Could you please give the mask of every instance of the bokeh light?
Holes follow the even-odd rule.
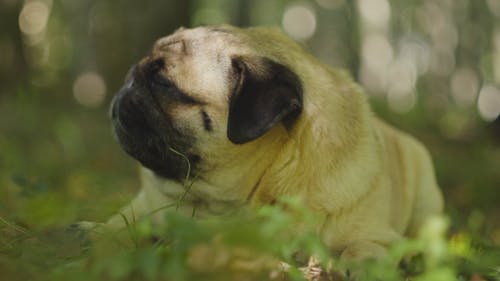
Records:
[[[79,75],[75,81],[73,85],[73,93],[74,97],[78,103],[84,106],[91,107],[97,107],[103,104],[105,98],[106,90],[106,85],[102,77],[98,73],[94,72],[86,72]]]
[[[415,92],[412,91],[408,92],[400,92],[396,90],[392,89],[390,89],[387,94],[387,101],[390,109],[395,112],[400,113],[406,113],[408,112],[415,106],[416,102],[416,96]]]
[[[490,11],[497,17],[500,18],[500,1],[496,0],[487,0],[486,2]]]
[[[366,36],[361,47],[361,55],[362,59],[371,69],[380,70],[385,69],[389,66],[392,61],[394,56],[394,52],[392,47],[388,40],[388,38],[379,34],[373,33],[367,36]]]
[[[494,86],[490,85],[485,85],[481,90],[479,94],[478,103],[478,110],[481,117],[486,121],[492,121],[496,119],[500,114],[500,90]]]
[[[386,0],[358,0],[358,8],[362,19],[368,27],[375,29],[385,29],[390,19],[391,13],[389,2]]]
[[[284,29],[289,35],[298,40],[306,40],[312,37],[316,30],[316,17],[315,13],[313,9],[307,5],[301,4],[293,4],[286,8],[283,15],[282,24]]]
[[[29,36],[38,34],[45,30],[48,20],[50,12],[50,8],[47,2],[41,1],[28,1],[23,7],[19,15],[19,27],[21,31],[25,34]]]
[[[390,66],[387,73],[388,81],[388,90],[387,97],[389,106],[392,110],[400,113],[404,113],[410,111],[416,103],[416,97],[414,90],[417,78],[417,71],[415,63],[405,57],[394,61]]]
[[[390,66],[388,70],[388,77],[390,77],[390,82],[389,87],[394,90],[401,93],[406,93],[410,92],[414,89],[416,82],[417,78],[417,74],[416,65],[411,61],[405,58],[401,58],[394,61]]]
[[[364,37],[361,47],[361,63],[360,78],[365,87],[374,93],[386,92],[387,82],[387,70],[394,57],[394,51],[386,36],[378,33],[371,33]]]
[[[467,107],[472,106],[476,102],[477,96],[479,89],[479,79],[476,73],[472,69],[468,68],[459,68],[452,74],[450,85],[451,89],[451,93],[456,104],[462,107]]]
[[[430,59],[431,53],[429,44],[423,39],[419,36],[411,35],[403,36],[399,43],[398,50],[398,55],[399,57],[411,62],[416,69],[419,75],[425,74],[429,70]]]

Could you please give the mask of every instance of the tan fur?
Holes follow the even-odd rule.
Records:
[[[153,50],[153,56],[163,58],[169,62],[163,74],[175,81],[180,88],[190,95],[206,102],[205,108],[214,120],[214,133],[210,135],[203,134],[199,124],[193,121],[197,116],[190,108],[177,107],[173,115],[177,121],[198,132],[199,149],[207,163],[185,199],[193,204],[180,206],[180,210],[189,214],[196,208],[197,217],[225,214],[246,205],[258,206],[272,202],[283,195],[300,196],[322,221],[318,231],[326,244],[349,258],[360,258],[381,254],[385,246],[405,235],[412,235],[428,216],[441,212],[443,203],[435,178],[429,154],[421,144],[411,137],[389,126],[374,116],[360,87],[343,71],[335,70],[319,62],[278,30],[262,28],[239,29],[226,26],[214,30],[210,28],[182,29],[170,36],[159,40]],[[301,78],[304,90],[304,108],[294,126],[288,131],[281,123],[256,140],[242,145],[234,145],[226,137],[228,109],[228,98],[234,82],[229,80],[230,58],[237,55],[248,58],[248,63],[256,72],[261,71],[258,61],[253,62],[252,57],[257,56],[269,58],[287,66]],[[159,178],[148,170],[142,169],[143,187],[137,198],[122,211],[128,217],[143,215],[174,202],[185,191],[181,183]],[[114,227],[124,226],[122,216],[113,216],[106,225]]]

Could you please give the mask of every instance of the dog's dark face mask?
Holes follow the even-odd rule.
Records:
[[[113,124],[113,130],[116,138],[124,150],[142,164],[160,176],[173,179],[183,179],[190,169],[195,168],[200,158],[193,149],[194,137],[190,135],[188,130],[176,128],[169,117],[168,108],[184,102],[191,102],[188,98],[182,99],[183,95],[175,86],[165,79],[158,75],[158,69],[162,67],[163,61],[148,61],[148,62],[139,66],[133,66],[125,84],[112,101],[111,110],[111,116]]]

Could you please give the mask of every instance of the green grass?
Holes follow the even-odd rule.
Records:
[[[335,271],[345,271],[348,267],[362,273],[362,280],[434,280],[438,281],[457,280],[500,280],[500,250],[472,238],[472,234],[464,232],[449,233],[449,220],[445,217],[437,218],[423,228],[419,238],[401,242],[391,247],[387,258],[380,260],[351,265],[342,264],[336,257],[329,254],[313,232],[292,231],[291,229],[311,229],[306,225],[314,222],[313,216],[304,209],[298,200],[287,199],[276,206],[267,206],[254,213],[246,213],[217,219],[197,220],[179,215],[173,206],[161,225],[153,225],[150,219],[146,217],[129,222],[127,229],[120,232],[101,232],[92,242],[80,231],[64,229],[43,229],[36,231],[27,230],[4,219],[0,219],[0,272],[5,280],[268,280],[272,275],[278,280],[303,280],[299,267],[303,267],[311,255],[318,257],[325,272],[331,277]],[[280,272],[280,260],[292,266],[287,273]],[[397,266],[404,257],[406,261],[405,266]],[[304,227],[291,228],[291,225]]]

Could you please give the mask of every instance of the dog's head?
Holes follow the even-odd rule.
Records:
[[[160,176],[179,180],[185,176],[188,169],[195,170],[221,164],[229,151],[235,151],[249,145],[256,145],[263,135],[277,127],[289,129],[300,114],[303,101],[302,84],[299,77],[289,66],[291,59],[284,54],[299,48],[292,40],[276,31],[261,28],[245,29],[224,26],[220,27],[201,27],[193,29],[180,29],[173,34],[157,41],[151,53],[131,68],[124,85],[112,102],[111,113],[115,136],[125,151]]]

